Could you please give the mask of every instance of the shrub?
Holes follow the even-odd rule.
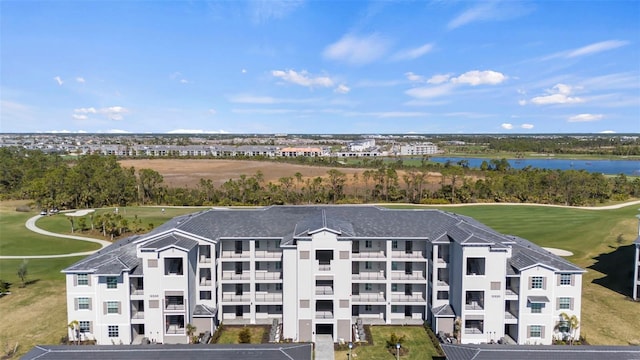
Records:
[[[211,344],[214,344],[218,342],[221,336],[223,329],[223,324],[221,323],[217,328],[212,337],[210,341]]]
[[[245,327],[244,329],[240,331],[238,335],[238,339],[239,343],[243,344],[247,344],[251,343],[251,333],[250,329]]]
[[[31,210],[30,206],[26,205],[19,205],[21,206],[17,206],[16,209],[17,212],[30,212]]]

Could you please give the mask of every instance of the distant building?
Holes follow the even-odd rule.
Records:
[[[330,334],[334,340],[356,341],[360,324],[421,324],[428,320],[436,333],[458,334],[462,343],[483,343],[494,341],[522,344],[548,344],[570,332],[559,314],[580,316],[582,269],[524,239],[501,234],[468,217],[436,210],[394,210],[368,206],[273,206],[259,209],[214,209],[175,218],[145,235],[124,239],[66,268],[67,309],[68,321],[78,320],[82,339],[95,339],[99,345],[140,343],[144,338],[160,343],[187,343],[186,324],[195,325],[198,332],[215,331],[217,324],[278,324],[283,338],[298,342],[314,342],[317,334]]]
[[[296,157],[300,156],[311,157],[316,157],[328,155],[328,151],[326,151],[322,148],[318,147],[287,147],[279,150],[278,155],[284,157]]]
[[[349,143],[348,147],[350,152],[362,152],[370,150],[374,148],[376,144],[375,139],[372,138],[368,139],[360,140]]]
[[[438,149],[437,145],[429,142],[424,143],[404,145],[400,146],[400,155],[410,156],[429,155],[438,153]]]

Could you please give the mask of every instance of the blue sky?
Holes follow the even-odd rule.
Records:
[[[559,133],[640,132],[640,1],[372,1],[70,1],[0,1],[0,6],[0,132],[69,132],[198,133]]]

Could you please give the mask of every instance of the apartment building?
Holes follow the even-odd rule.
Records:
[[[429,142],[424,143],[410,144],[400,146],[400,155],[405,155],[409,156],[414,155],[427,155],[434,154],[438,153],[438,146],[434,144]]]
[[[580,318],[582,269],[524,239],[500,234],[471,218],[437,210],[395,210],[369,206],[274,206],[258,209],[214,209],[175,218],[145,235],[124,239],[63,270],[67,279],[67,309],[69,321],[79,321],[79,335],[102,344],[138,344],[144,337],[156,343],[187,343],[186,324],[196,325],[196,332],[215,331],[217,324],[280,324],[283,339],[302,342],[315,341],[316,334],[331,334],[335,340],[353,341],[353,324],[422,324],[428,320],[436,332],[457,334],[462,343],[481,343],[501,340],[521,344],[550,344],[553,338],[565,336],[571,331],[561,320],[561,312]]]
[[[634,268],[634,272],[632,292],[633,292],[632,297],[635,301],[640,300],[640,215],[638,215],[638,236],[634,243],[635,247]]]

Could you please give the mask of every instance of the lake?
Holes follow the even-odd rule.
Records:
[[[620,174],[640,176],[640,161],[636,160],[585,160],[555,159],[545,158],[543,159],[507,159],[512,168],[521,169],[530,166],[533,168],[567,170],[585,170],[589,172],[593,172],[614,175]],[[441,163],[445,163],[449,161],[454,164],[461,160],[467,160],[470,167],[479,168],[483,161],[490,162],[491,159],[483,158],[440,157],[431,157],[430,161]]]

